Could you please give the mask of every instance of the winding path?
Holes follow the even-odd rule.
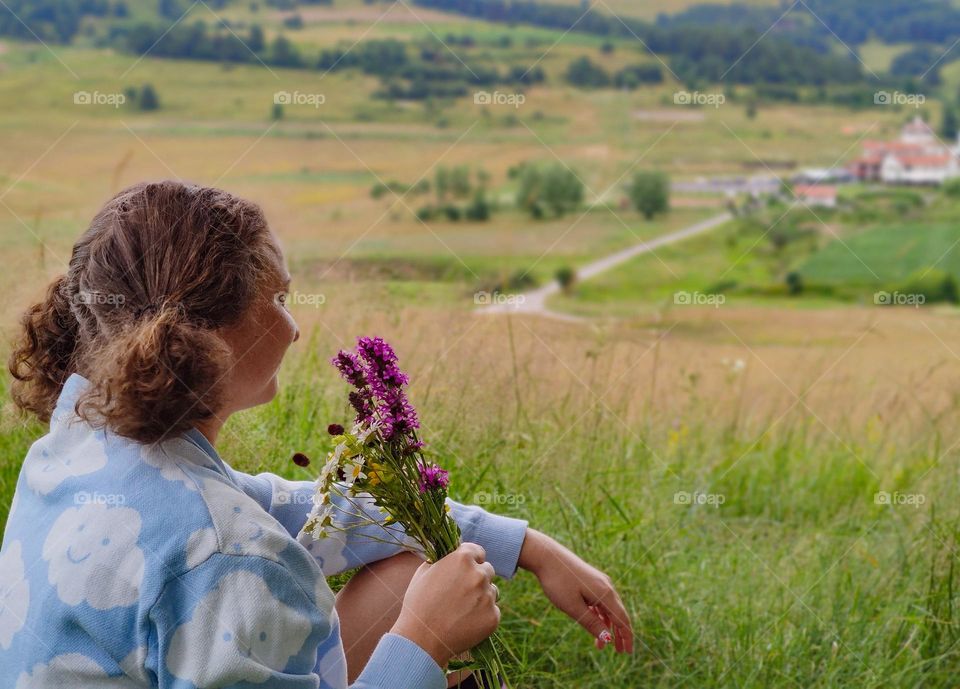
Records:
[[[577,270],[577,281],[584,281],[620,265],[637,256],[651,252],[660,247],[680,241],[706,232],[732,219],[730,213],[723,213],[687,227],[626,248],[592,262]],[[507,303],[499,303],[481,307],[478,312],[488,314],[533,314],[564,320],[576,321],[581,319],[575,316],[552,311],[546,305],[546,300],[561,291],[561,285],[555,280],[539,288],[522,294],[523,299],[514,299]]]

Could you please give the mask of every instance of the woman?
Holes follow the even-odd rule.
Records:
[[[290,280],[278,245],[258,206],[219,190],[169,181],[132,186],[106,204],[74,247],[68,273],[51,283],[44,301],[28,309],[10,362],[16,406],[50,422],[50,432],[32,446],[24,462],[0,551],[0,687],[171,687],[249,686],[411,689],[442,688],[460,678],[444,676],[448,661],[490,635],[500,621],[493,575],[511,577],[518,566],[535,573],[550,601],[585,627],[602,645],[612,642],[621,653],[633,650],[629,619],[608,577],[524,522],[454,503],[450,506],[466,541],[456,552],[431,565],[362,535],[313,542],[301,533],[313,485],[266,474],[252,476],[233,470],[213,448],[228,415],[272,400],[282,357],[300,333],[283,302]],[[336,598],[323,577],[365,564]]]

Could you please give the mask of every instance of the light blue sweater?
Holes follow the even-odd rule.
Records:
[[[313,482],[286,480],[271,474],[248,475],[231,469],[198,431],[148,447],[91,427],[74,416],[73,405],[88,382],[76,374],[67,381],[51,419],[50,432],[33,444],[22,467],[0,551],[0,687],[19,689],[74,686],[97,689],[239,687],[344,689],[347,685],[345,656],[328,576],[399,553],[399,547],[363,534],[377,535],[380,527],[367,526],[343,536],[316,541],[300,532],[312,503]],[[353,689],[443,689],[444,673],[423,649],[399,635],[384,635]],[[465,540],[481,544],[499,576],[510,577],[515,571],[526,528],[524,521],[492,515],[479,508],[450,503]],[[377,509],[368,503],[369,515],[383,518]]]

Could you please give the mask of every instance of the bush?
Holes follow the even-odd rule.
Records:
[[[956,303],[960,300],[960,292],[957,281],[953,275],[942,270],[934,268],[917,270],[901,283],[893,286],[890,292],[908,296],[923,297],[922,303],[935,303],[939,302]]]
[[[572,61],[569,65],[566,74],[566,80],[572,85],[581,88],[600,88],[608,86],[611,81],[609,74],[600,66],[596,64],[587,57],[583,56]]]
[[[956,178],[945,181],[941,188],[944,195],[953,198],[960,198],[960,178]]]
[[[485,221],[489,219],[491,212],[490,205],[486,198],[485,192],[479,188],[476,192],[472,201],[465,211],[466,219],[473,221]]]
[[[663,172],[637,172],[627,190],[632,204],[648,220],[652,219],[656,214],[663,213],[669,210],[669,179]]]
[[[584,195],[583,183],[573,171],[559,163],[544,165],[524,165],[520,172],[520,182],[517,194],[517,206],[527,211],[535,218],[542,218],[549,212],[558,217],[574,210],[582,204]]]
[[[788,292],[790,295],[795,296],[801,294],[804,289],[803,279],[801,274],[796,271],[791,271],[786,276],[785,280]]]
[[[148,83],[143,85],[139,93],[137,101],[139,109],[143,111],[151,111],[159,109],[160,105],[158,96],[156,91],[152,85]]]
[[[576,271],[567,265],[562,267],[558,268],[555,274],[555,278],[563,291],[569,293],[576,281]]]

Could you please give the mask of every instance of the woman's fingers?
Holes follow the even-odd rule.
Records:
[[[594,601],[589,601],[597,610],[597,618],[602,620],[607,629],[617,632],[613,641],[618,652],[633,653],[633,640],[632,625],[628,614],[616,590],[609,586],[599,595],[595,595]]]
[[[633,638],[632,625],[629,616],[618,595],[614,592],[610,599],[600,604],[616,632],[616,647],[619,652],[633,653]]]
[[[602,648],[606,644],[605,636],[610,634],[609,630],[595,607],[586,604],[581,601],[582,608],[572,613],[571,616],[585,629],[592,635],[598,648]]]

